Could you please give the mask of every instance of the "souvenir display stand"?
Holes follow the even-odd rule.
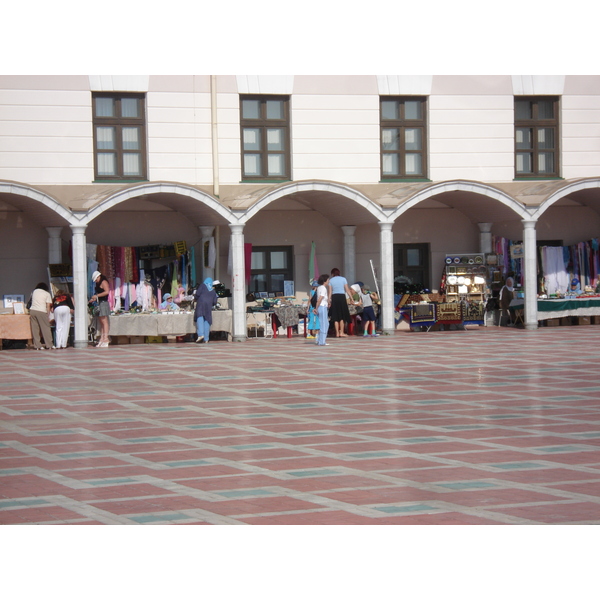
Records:
[[[443,278],[447,303],[461,303],[461,317],[463,325],[470,324],[485,325],[485,302],[488,291],[489,269],[485,254],[481,253],[474,254],[446,254]],[[447,310],[452,313],[452,306]],[[453,317],[458,318],[456,313]]]

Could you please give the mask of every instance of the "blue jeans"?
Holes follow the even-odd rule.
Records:
[[[325,345],[327,337],[329,326],[328,312],[328,308],[325,304],[325,306],[318,306],[318,314],[320,327],[319,332],[317,338],[317,345]]]
[[[203,336],[206,343],[209,339],[210,325],[203,316],[199,316],[196,323],[197,334],[199,338]]]

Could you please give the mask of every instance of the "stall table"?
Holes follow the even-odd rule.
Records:
[[[0,314],[0,350],[2,347],[2,339],[13,340],[26,340],[30,346],[32,342],[32,336],[30,322],[30,317],[28,314],[24,315],[6,314]]]
[[[271,308],[273,313],[271,319],[273,334],[273,338],[277,337],[277,328],[280,326],[287,329],[287,337],[292,338],[292,327],[298,325],[301,318],[304,319],[304,324],[305,336],[306,334],[306,316],[307,308],[304,306],[284,305]]]
[[[126,336],[130,337],[141,336],[180,336],[197,332],[192,313],[149,313],[145,314],[135,313],[124,313],[120,315],[112,315],[109,319],[110,327],[109,336]],[[211,331],[225,331],[228,335],[228,339],[232,338],[232,310],[213,310]]]
[[[600,296],[594,296],[590,297],[570,298],[548,299],[537,299],[537,320],[539,321],[565,317],[575,317],[600,316]],[[524,309],[524,299],[512,299],[510,304],[510,308],[522,313]]]

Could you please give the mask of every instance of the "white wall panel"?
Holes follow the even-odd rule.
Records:
[[[294,138],[293,143],[294,157],[304,154],[312,154],[317,151],[321,154],[331,153],[332,154],[376,154],[379,159],[379,147],[380,149],[379,139],[358,140],[346,139],[340,142],[339,140],[324,139],[317,142],[313,140],[301,138]]]
[[[468,124],[437,124],[429,125],[429,134],[430,139],[450,140],[465,139],[484,139],[488,138],[495,139],[514,139],[514,124],[503,124],[499,125],[487,124],[484,128],[480,125]]]
[[[467,179],[486,182],[492,182],[512,181],[514,178],[514,159],[510,166],[498,167],[499,166],[482,167],[462,167],[459,169],[447,166],[431,168],[430,173],[430,179],[435,182],[458,179]]]
[[[474,108],[467,108],[463,109],[431,109],[429,113],[430,122],[432,125],[443,124],[489,124],[496,125],[500,123],[507,123],[514,124],[514,115],[512,110],[495,110],[491,109],[487,110],[481,110]]]
[[[501,138],[497,139],[491,138],[481,138],[479,139],[434,139],[430,141],[430,153],[435,155],[442,154],[454,154],[458,155],[474,153],[508,153],[512,155],[514,151],[514,140],[511,138]]]
[[[292,96],[291,101],[293,110],[325,110],[329,109],[358,110],[372,110],[379,112],[379,100],[378,96],[370,95],[349,95],[345,96],[335,95],[327,95],[297,94]]]

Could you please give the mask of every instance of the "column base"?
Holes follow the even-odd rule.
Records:
[[[247,336],[240,336],[234,335],[232,339],[233,342],[243,342],[247,341]]]
[[[525,329],[528,330],[536,330],[538,329],[538,325],[537,321],[533,323],[525,323]]]
[[[87,338],[86,340],[75,340],[74,342],[74,346],[76,349],[79,348],[87,348],[89,345]]]

